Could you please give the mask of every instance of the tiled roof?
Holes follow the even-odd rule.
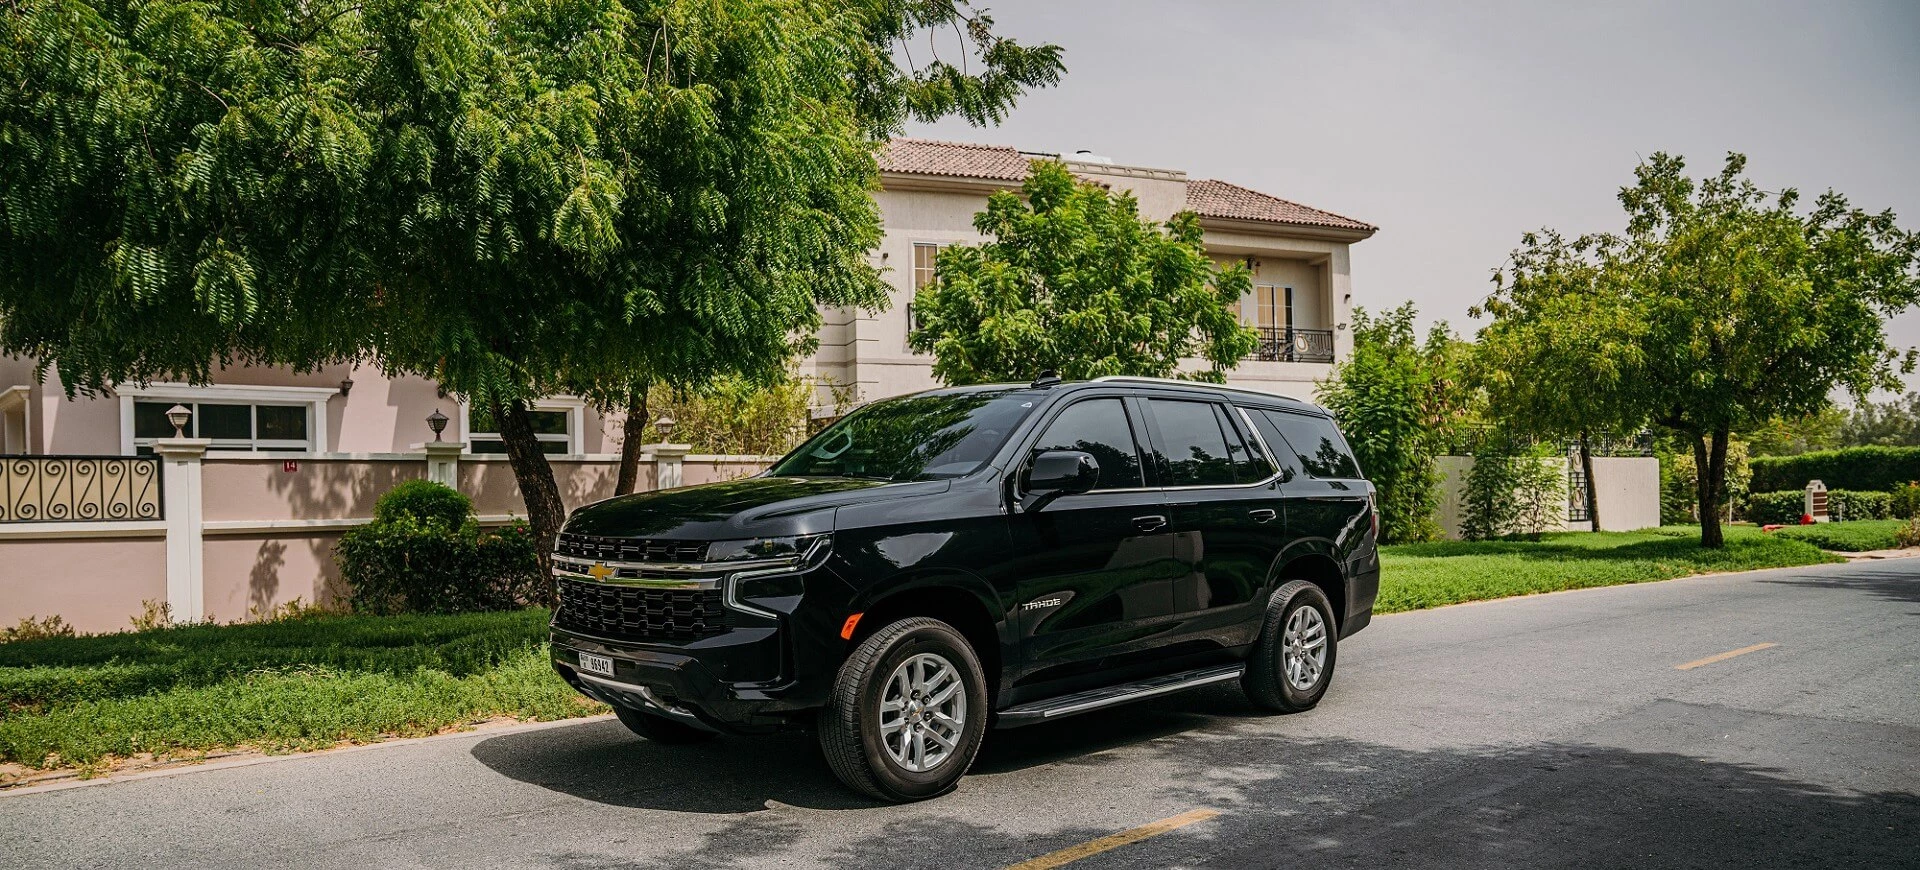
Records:
[[[889,141],[879,156],[880,169],[887,172],[1020,182],[1027,176],[1030,160],[1039,155],[1027,154],[1011,147],[901,137]],[[1186,181],[1185,206],[1201,216],[1370,232],[1378,229],[1372,225],[1218,180],[1192,180]]]
[[[1202,216],[1325,227],[1372,232],[1378,228],[1366,223],[1275,197],[1223,181],[1204,179],[1187,182],[1185,199],[1187,208]]]
[[[983,145],[908,138],[897,138],[890,141],[878,157],[882,171],[1017,181],[1023,180],[1028,173],[1029,159],[1013,147]]]

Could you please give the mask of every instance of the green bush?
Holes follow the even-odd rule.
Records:
[[[1803,492],[1758,492],[1749,494],[1745,513],[1751,522],[1762,525],[1773,524],[1795,524],[1799,522],[1804,510]]]
[[[415,479],[401,482],[379,498],[374,510],[374,520],[392,522],[406,517],[429,522],[438,522],[450,529],[458,529],[473,513],[473,506],[470,498],[457,490],[432,481]]]
[[[1849,520],[1873,520],[1891,518],[1892,494],[1883,492],[1860,492],[1844,490],[1830,490],[1828,494],[1829,516]],[[1750,521],[1759,524],[1797,524],[1804,512],[1804,491],[1788,491],[1784,492],[1759,492],[1748,495],[1747,516]]]
[[[1819,479],[1830,489],[1891,492],[1920,479],[1920,447],[1863,446],[1789,456],[1758,457],[1752,460],[1753,479],[1751,487],[1753,491],[1803,491],[1808,481]]]
[[[1846,521],[1887,519],[1892,516],[1890,506],[1892,494],[1885,492],[1830,490],[1828,494],[1829,514],[1832,518]]]
[[[528,527],[518,522],[497,530],[481,530],[471,515],[471,503],[465,496],[438,484],[412,480],[383,495],[373,522],[347,532],[336,548],[336,557],[350,591],[350,601],[354,611],[373,614],[420,613],[454,613],[515,608],[536,600],[542,587],[537,545]],[[451,509],[455,505],[463,508],[456,516]]]
[[[1463,497],[1465,510],[1461,533],[1468,540],[1481,540],[1526,535],[1536,537],[1541,533],[1561,529],[1567,508],[1565,468],[1551,452],[1542,448],[1529,451],[1490,449],[1477,453],[1466,479]]]
[[[1913,518],[1896,530],[1894,540],[1894,547],[1901,548],[1920,547],[1920,518]]]
[[[1891,518],[1902,519],[1920,517],[1920,483],[1909,483],[1891,492],[1889,508]]]

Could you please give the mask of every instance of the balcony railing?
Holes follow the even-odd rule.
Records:
[[[101,522],[163,519],[159,459],[154,457],[13,456],[0,456],[0,523],[57,522]]]
[[[1261,361],[1331,363],[1334,359],[1334,332],[1330,330],[1271,327],[1256,327],[1260,339],[1252,358]]]

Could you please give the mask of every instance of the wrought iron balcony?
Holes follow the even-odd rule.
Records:
[[[0,523],[155,520],[163,518],[159,459],[151,457],[97,457],[0,455]]]
[[[1263,361],[1330,363],[1334,361],[1334,334],[1332,330],[1272,327],[1257,327],[1260,338],[1252,359]]]

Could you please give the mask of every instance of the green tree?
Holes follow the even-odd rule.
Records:
[[[1250,288],[1250,273],[1237,263],[1219,267],[1206,254],[1197,217],[1182,211],[1159,227],[1140,218],[1135,197],[1079,181],[1058,161],[1036,161],[1020,192],[995,192],[973,224],[992,240],[978,247],[948,247],[938,255],[935,283],[917,293],[914,305],[921,325],[910,335],[911,347],[935,354],[934,375],[949,384],[1024,381],[1049,368],[1073,380],[1111,375],[1172,376],[1183,358],[1200,357],[1211,365],[1194,376],[1217,382],[1258,344],[1255,332],[1239,323],[1240,301]]]
[[[1568,241],[1553,231],[1525,235],[1522,247],[1512,253],[1508,267],[1495,275],[1496,292],[1472,311],[1473,316],[1492,315],[1492,322],[1477,335],[1474,381],[1486,391],[1488,415],[1509,432],[1550,440],[1570,439],[1576,444],[1585,480],[1593,481],[1592,444],[1597,438],[1626,436],[1644,425],[1644,412],[1636,403],[1637,386],[1628,379],[1636,369],[1639,347],[1631,340],[1636,324],[1626,317],[1626,308],[1611,304],[1605,283],[1613,278],[1604,266],[1605,240],[1590,236]],[[1587,513],[1596,530],[1601,522],[1596,487],[1588,486],[1585,493]]]
[[[1335,366],[1332,376],[1317,388],[1317,399],[1335,415],[1351,443],[1363,471],[1379,491],[1382,541],[1396,543],[1430,540],[1438,535],[1439,476],[1434,458],[1446,449],[1456,426],[1472,412],[1472,393],[1464,378],[1468,349],[1441,323],[1432,328],[1423,344],[1416,336],[1414,306],[1410,302],[1376,317],[1357,307],[1354,312],[1354,350],[1349,358]]]
[[[1010,43],[960,0],[577,0],[554,4],[349,0],[230,2],[23,0],[0,14],[0,219],[0,346],[54,367],[72,391],[161,378],[206,382],[212,366],[237,360],[304,367],[367,356],[391,373],[425,374],[490,411],[498,423],[536,535],[549,542],[566,511],[525,409],[531,397],[565,390],[623,407],[650,385],[693,386],[723,375],[767,379],[807,344],[822,305],[882,306],[886,290],[864,253],[878,241],[875,142],[910,118],[997,119],[1026,87],[1050,84],[1060,75],[1059,48]],[[957,28],[963,67],[896,61],[902,39]]]
[[[1746,158],[1731,153],[1718,174],[1695,182],[1680,159],[1661,152],[1636,168],[1636,182],[1619,193],[1628,221],[1622,235],[1593,237],[1581,250],[1601,277],[1591,283],[1594,308],[1603,314],[1587,326],[1607,333],[1596,338],[1632,388],[1620,411],[1649,420],[1685,440],[1695,461],[1703,547],[1722,547],[1721,509],[1727,497],[1729,443],[1734,432],[1753,429],[1775,419],[1802,417],[1825,409],[1835,389],[1863,398],[1876,389],[1893,389],[1914,364],[1914,352],[1899,353],[1888,345],[1883,320],[1920,300],[1920,235],[1900,229],[1892,212],[1870,213],[1852,206],[1839,193],[1824,193],[1802,214],[1797,191],[1766,192],[1744,176]],[[1549,254],[1539,239],[1516,252],[1516,259]]]

